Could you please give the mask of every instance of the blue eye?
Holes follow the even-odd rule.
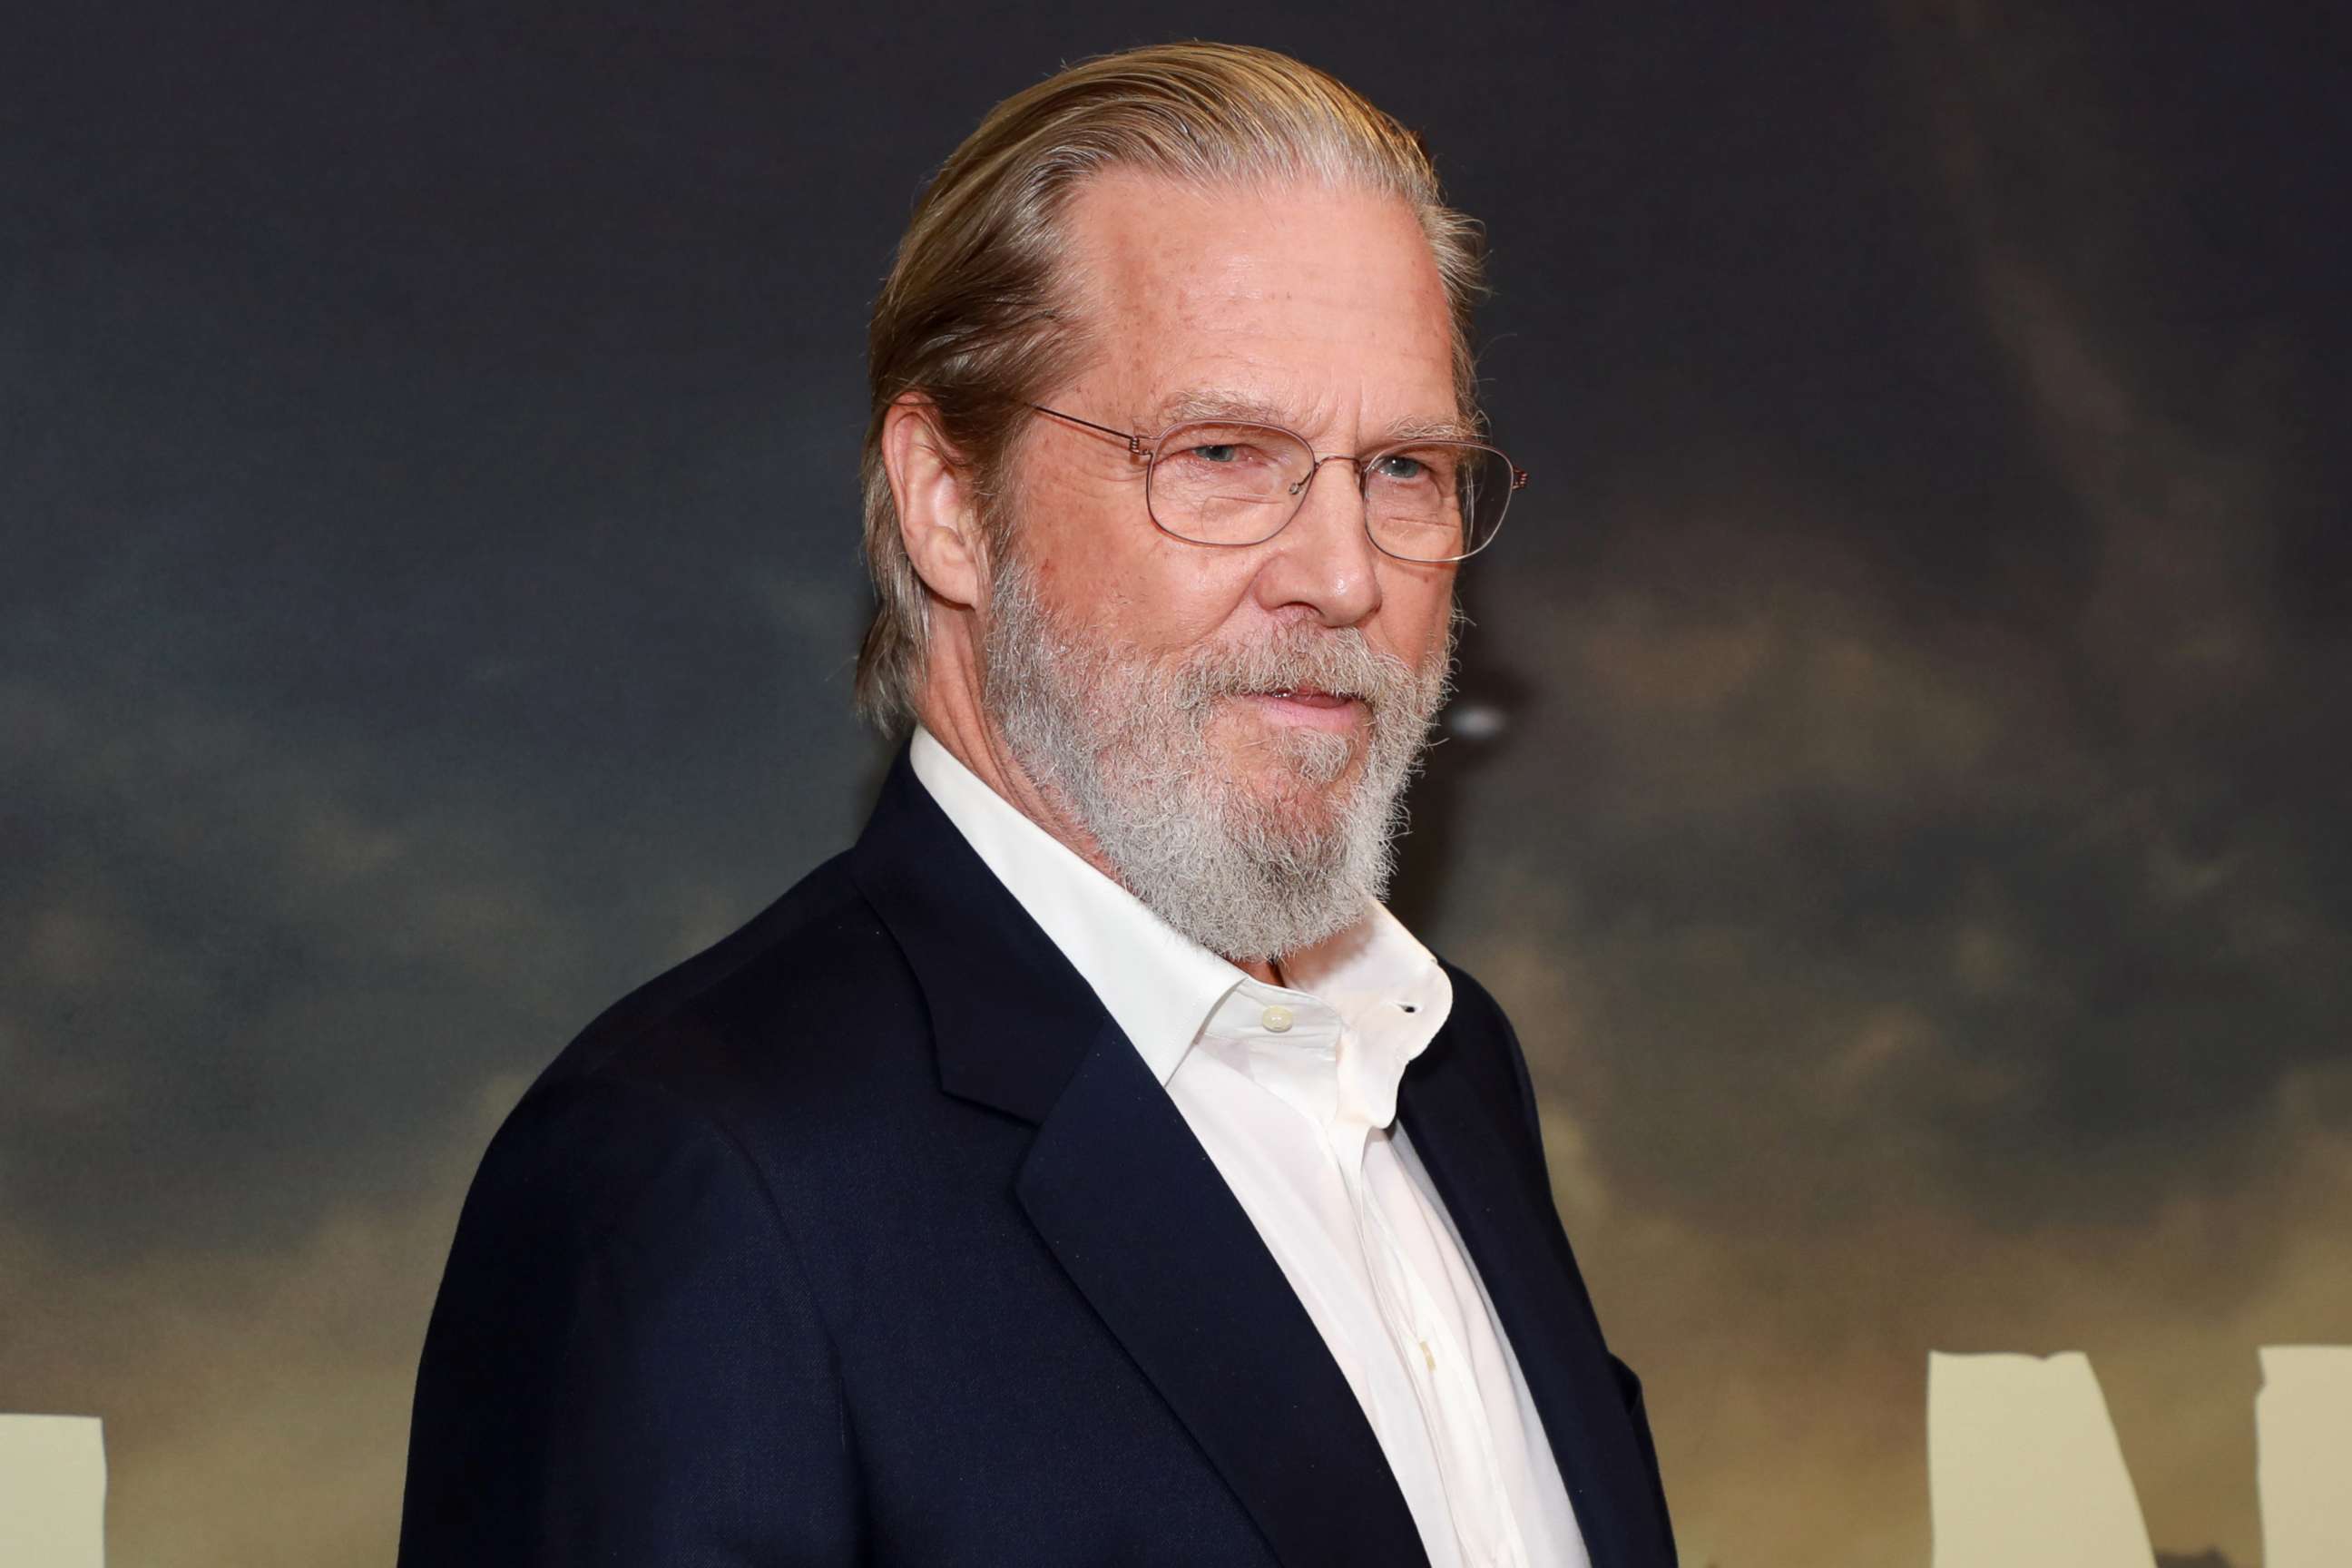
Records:
[[[1381,459],[1379,470],[1381,478],[1400,481],[1411,481],[1423,478],[1427,467],[1419,459],[1405,454],[1392,454]]]
[[[1232,463],[1238,455],[1241,448],[1232,444],[1216,444],[1196,447],[1189,449],[1187,455],[1215,464]]]

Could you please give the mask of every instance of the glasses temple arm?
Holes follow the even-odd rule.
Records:
[[[1131,454],[1138,456],[1150,456],[1144,447],[1142,437],[1105,426],[1034,403],[1027,405],[1031,409],[1083,427],[1107,435],[1125,444]]]

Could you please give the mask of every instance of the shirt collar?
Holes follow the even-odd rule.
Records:
[[[1328,941],[1285,960],[1285,987],[1268,986],[1171,928],[1149,908],[997,795],[919,724],[908,749],[911,769],[957,829],[1081,975],[1164,1087],[1227,995],[1246,983],[1253,996],[1292,996],[1329,1007],[1367,1043],[1366,1065],[1377,1064],[1393,1101],[1393,1080],[1433,1037],[1451,1009],[1451,985],[1432,954],[1377,900],[1367,900],[1363,917]]]

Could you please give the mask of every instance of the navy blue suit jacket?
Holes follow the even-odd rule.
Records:
[[[1083,981],[931,802],[901,752],[862,838],[737,932],[616,1004],[564,1049],[494,1136],[467,1198],[424,1348],[414,1411],[399,1560],[402,1568],[845,1564],[1234,1564],[1388,1568],[1425,1563],[1412,1521],[1359,1405],[1276,1265],[1170,1099]],[[1637,1381],[1608,1352],[1552,1204],[1526,1068],[1507,1022],[1483,988],[1452,969],[1453,1015],[1402,1081],[1399,1113],[1485,1280],[1530,1386],[1597,1568],[1664,1568],[1675,1554]]]

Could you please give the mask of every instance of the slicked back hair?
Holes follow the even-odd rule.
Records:
[[[881,447],[888,409],[910,392],[929,400],[931,423],[979,501],[985,546],[1002,547],[1003,470],[1029,405],[1076,372],[1089,348],[1086,323],[1063,272],[1063,218],[1076,189],[1090,176],[1118,168],[1202,185],[1231,184],[1356,188],[1410,204],[1430,244],[1452,309],[1456,396],[1465,417],[1476,417],[1470,313],[1483,291],[1481,232],[1474,221],[1446,206],[1422,141],[1341,82],[1287,56],[1258,47],[1188,41],[1085,59],[997,105],[938,172],[919,201],[873,312],[869,331],[870,409],[862,462],[865,552],[877,603],[858,658],[855,691],[859,712],[891,734],[910,722],[927,658],[928,593],[905,550]]]

